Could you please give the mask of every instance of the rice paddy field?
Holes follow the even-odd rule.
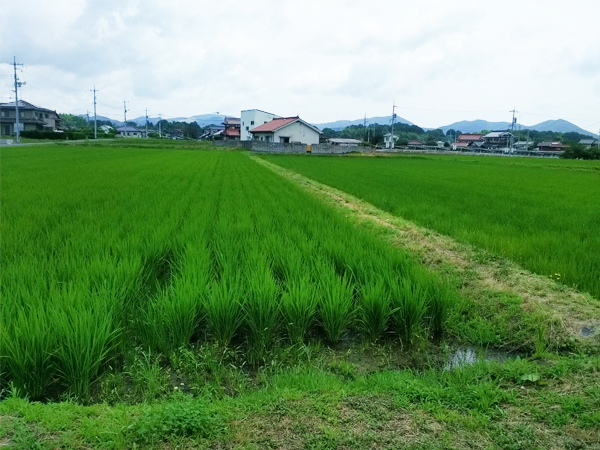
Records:
[[[600,309],[584,309],[591,337],[556,341],[550,327],[560,328],[560,320],[539,312],[515,292],[478,286],[472,269],[460,273],[427,265],[410,249],[397,245],[389,228],[365,224],[244,152],[216,150],[207,144],[144,140],[2,147],[1,156],[0,446],[18,449],[59,448],[314,448],[600,448],[600,360],[594,323],[600,324]],[[577,268],[597,272],[597,254],[585,255],[599,243],[592,228],[598,217],[598,167],[574,162],[418,158],[298,157],[264,156],[268,160],[350,192],[380,208],[526,263],[528,254],[541,274],[548,258],[563,282],[597,294],[593,276],[568,272]],[[548,299],[580,297],[547,279],[537,294]],[[545,247],[556,227],[574,228],[580,232],[573,241],[566,231],[555,253]],[[540,193],[547,189],[557,197],[552,202]],[[455,355],[478,353],[467,362]],[[532,225],[540,223],[540,232],[531,234]],[[521,248],[527,243],[542,254]]]
[[[107,359],[125,359],[132,348],[141,347],[167,355],[194,340],[211,340],[223,346],[242,345],[248,350],[248,363],[259,364],[276,338],[298,343],[314,337],[335,345],[352,330],[375,342],[388,328],[407,346],[418,332],[439,338],[452,292],[424,269],[414,265],[406,255],[378,241],[288,182],[238,152],[128,150],[105,148],[58,148],[51,150],[35,147],[24,153],[3,151],[2,197],[3,303],[1,319],[3,378],[35,400],[65,390],[85,399],[89,396],[91,383],[105,368]]]
[[[300,156],[269,155],[263,158],[308,177],[356,196],[386,211],[459,240],[487,250],[493,254],[511,259],[531,271],[554,278],[565,284],[590,293],[600,301],[600,166],[597,162],[524,158],[499,158],[456,156],[328,157],[311,158]]]

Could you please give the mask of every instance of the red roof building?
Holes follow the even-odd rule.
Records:
[[[239,140],[240,138],[241,119],[232,117],[228,117],[222,122],[225,128],[223,134],[223,139],[225,140],[229,139],[230,140]]]

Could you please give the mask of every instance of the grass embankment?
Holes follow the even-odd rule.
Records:
[[[493,254],[507,258],[536,273],[552,277],[564,284],[588,292],[600,300],[600,235],[597,231],[600,221],[600,166],[597,162],[516,158],[445,156],[325,157],[269,155],[265,159],[360,198],[385,211],[458,240],[487,250]]]

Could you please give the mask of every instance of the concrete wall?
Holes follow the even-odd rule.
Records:
[[[252,136],[249,131],[261,125],[274,119],[281,117],[276,115],[255,109],[247,110],[241,111],[241,125],[240,140],[245,141],[252,140]]]

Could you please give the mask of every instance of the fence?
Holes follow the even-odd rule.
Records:
[[[353,152],[371,150],[364,147],[359,147],[339,146],[328,144],[314,144],[310,146],[310,153],[306,144],[294,143],[276,143],[260,141],[247,141],[221,140],[219,141],[213,141],[212,144],[219,147],[238,148],[244,148],[259,153],[273,153],[296,154],[303,154],[307,153],[318,154],[345,154]]]

